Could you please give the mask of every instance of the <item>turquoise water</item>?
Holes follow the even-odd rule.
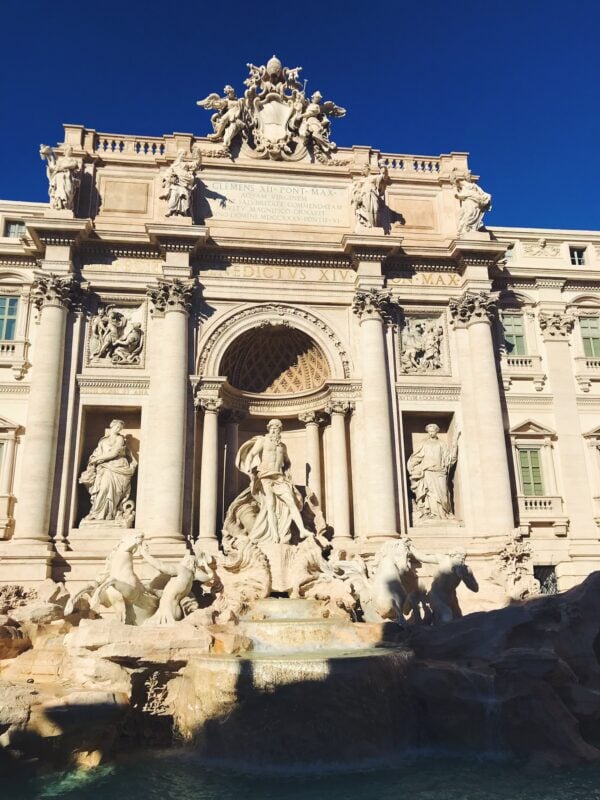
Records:
[[[23,780],[0,784],[0,797],[7,800],[154,800],[400,800],[411,800],[600,800],[600,767],[583,767],[567,770],[547,770],[531,775],[512,763],[450,759],[422,756],[385,769],[319,774],[282,774],[261,775],[208,768],[191,755],[160,754],[84,772],[33,779],[25,786]]]

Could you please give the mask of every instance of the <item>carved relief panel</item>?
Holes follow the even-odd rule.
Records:
[[[136,307],[117,306],[105,303],[90,320],[88,325],[86,347],[86,362],[88,367],[144,367],[145,357],[146,303]]]
[[[398,328],[398,340],[397,353],[398,373],[403,374],[434,375],[445,376],[450,374],[450,364],[446,321],[444,312],[428,309],[412,309],[408,312],[402,313]]]

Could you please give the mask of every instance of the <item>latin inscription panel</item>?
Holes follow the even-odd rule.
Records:
[[[205,179],[203,194],[209,209],[205,209],[207,218],[217,220],[228,220],[284,224],[310,225],[347,228],[349,224],[349,197],[347,189],[329,186],[317,186],[260,182],[215,180]]]

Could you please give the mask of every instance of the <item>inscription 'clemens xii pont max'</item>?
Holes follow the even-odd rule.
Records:
[[[217,220],[230,220],[257,222],[269,222],[287,224],[315,224],[332,227],[347,227],[349,223],[349,204],[347,189],[326,186],[292,185],[288,184],[205,180],[205,196],[210,209],[210,218]]]

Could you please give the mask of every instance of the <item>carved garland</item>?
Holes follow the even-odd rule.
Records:
[[[350,359],[341,341],[330,326],[313,314],[303,309],[281,304],[269,304],[248,308],[224,320],[213,330],[202,347],[198,363],[198,371],[200,375],[204,375],[208,360],[216,344],[226,331],[237,325],[243,320],[256,316],[269,315],[276,315],[280,320],[279,324],[290,323],[290,318],[303,319],[323,332],[332,342],[341,360],[344,378],[350,378]]]

